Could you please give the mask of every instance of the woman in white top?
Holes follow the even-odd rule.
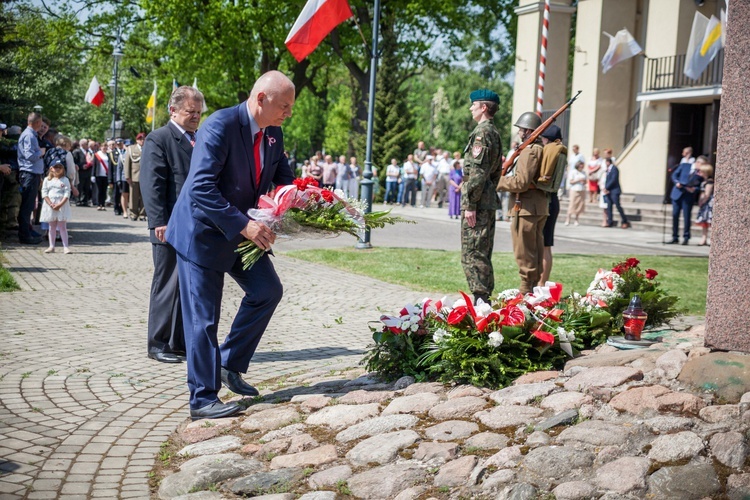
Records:
[[[575,168],[570,171],[568,175],[568,187],[570,199],[565,226],[569,225],[572,217],[574,218],[574,225],[579,226],[579,215],[585,211],[587,180],[587,176],[584,170],[584,164],[581,160],[575,164]]]
[[[101,142],[101,148],[94,155],[95,158],[94,173],[96,181],[98,206],[97,210],[102,211],[106,210],[105,206],[106,204],[108,181],[108,173],[110,166],[108,151],[108,146],[106,142]]]

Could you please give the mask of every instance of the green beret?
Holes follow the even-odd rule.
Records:
[[[479,89],[471,92],[470,97],[471,102],[480,101],[489,101],[494,102],[499,104],[499,96],[494,91],[487,89]]]

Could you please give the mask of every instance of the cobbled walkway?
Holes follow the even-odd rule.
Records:
[[[134,222],[92,209],[73,208],[71,255],[42,253],[46,246],[18,246],[12,237],[4,241],[5,264],[23,289],[0,295],[0,499],[87,498],[149,498],[149,473],[164,441],[188,417],[185,365],[161,364],[146,358],[146,322],[152,269],[151,248],[144,222]],[[285,295],[251,365],[247,379],[255,383],[302,370],[356,365],[370,340],[367,322],[379,317],[379,307],[390,312],[421,296],[407,289],[278,255],[273,261],[285,287]],[[227,329],[241,298],[240,290],[229,278],[223,302],[223,329]]]

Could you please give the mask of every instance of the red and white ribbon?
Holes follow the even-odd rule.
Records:
[[[541,45],[537,97],[536,112],[541,118],[544,96],[544,87],[546,72],[547,42],[549,26],[550,0],[545,0],[542,28]]]

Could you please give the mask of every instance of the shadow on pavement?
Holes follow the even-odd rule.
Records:
[[[343,356],[363,355],[365,350],[355,350],[339,347],[320,347],[318,348],[312,348],[288,351],[256,352],[253,356],[252,363],[256,363],[275,362],[289,360],[301,360],[322,359]]]

